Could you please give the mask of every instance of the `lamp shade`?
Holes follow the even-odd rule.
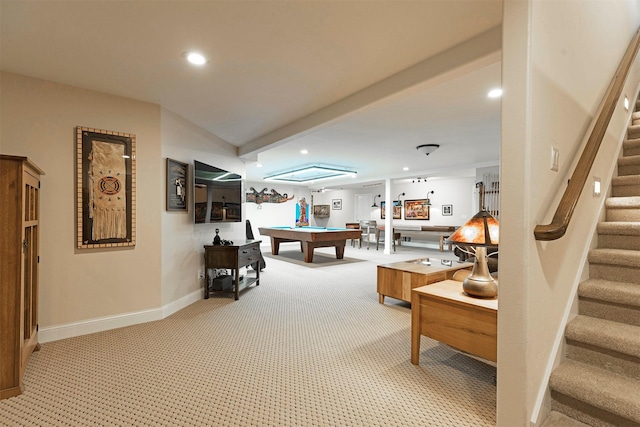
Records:
[[[497,246],[499,242],[499,222],[486,211],[482,210],[475,215],[461,227],[452,234],[448,239],[449,242],[477,246]]]

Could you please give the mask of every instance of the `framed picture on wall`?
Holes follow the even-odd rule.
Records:
[[[188,164],[167,158],[166,173],[167,180],[166,185],[166,211],[188,211]]]
[[[452,216],[452,205],[443,205],[442,208],[442,216]]]
[[[335,210],[341,210],[342,208],[342,199],[333,199],[332,202],[332,209]]]
[[[427,199],[419,199],[415,200],[405,200],[405,220],[429,220],[430,207],[427,203]]]
[[[401,219],[401,202],[399,201],[394,201],[393,204],[392,218],[395,219]],[[386,203],[385,201],[381,201],[381,209],[380,207],[381,213],[381,219],[385,219],[386,215]]]
[[[77,247],[84,249],[135,246],[136,240],[136,186],[136,138],[133,134],[82,127],[76,127],[76,178],[77,196],[76,208],[77,230]]]

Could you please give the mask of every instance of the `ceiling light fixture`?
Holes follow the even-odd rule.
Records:
[[[205,56],[197,52],[187,52],[185,56],[188,62],[194,65],[202,66],[203,65],[207,63],[207,60]]]
[[[299,151],[301,152],[299,153],[304,154],[308,154],[308,150],[307,149],[303,149]]]
[[[278,181],[287,182],[302,183],[340,177],[350,177],[354,178],[357,176],[357,172],[343,168],[328,166],[314,165],[311,165],[287,171],[277,173],[264,177],[264,181]]]
[[[420,152],[428,156],[441,146],[438,144],[423,144],[416,147],[416,149]]]

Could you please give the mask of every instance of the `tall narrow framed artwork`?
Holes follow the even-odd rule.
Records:
[[[83,249],[121,247],[135,246],[136,240],[136,175],[135,171],[136,159],[135,135],[126,133],[83,127],[76,127],[76,141],[77,247]]]
[[[166,211],[188,211],[188,195],[189,191],[188,178],[188,164],[167,158],[167,169],[166,174],[167,178],[166,189],[167,187],[166,202]]]

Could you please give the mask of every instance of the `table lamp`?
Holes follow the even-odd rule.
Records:
[[[470,296],[480,298],[492,298],[497,296],[498,290],[497,281],[490,275],[487,263],[487,246],[498,246],[499,238],[499,222],[486,211],[482,210],[474,216],[448,238],[448,242],[459,244],[471,247],[475,249],[473,253],[460,248],[462,251],[475,255],[475,262],[471,274],[463,281],[463,290]]]

